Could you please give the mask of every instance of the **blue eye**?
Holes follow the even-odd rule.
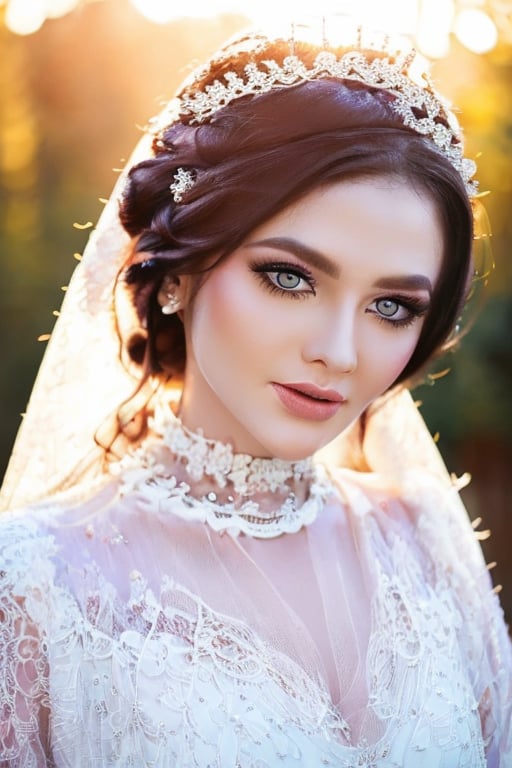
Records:
[[[426,313],[429,308],[429,300],[419,296],[397,297],[388,296],[377,299],[373,301],[366,311],[375,315],[377,320],[390,326],[396,328],[405,327],[413,324],[415,320]]]
[[[275,283],[281,288],[287,290],[293,290],[299,288],[301,283],[302,279],[299,275],[293,273],[281,272],[273,272]]]
[[[390,318],[395,316],[401,309],[401,305],[396,301],[392,299],[387,298],[378,300],[375,305],[378,312],[384,317]]]
[[[289,298],[299,299],[303,299],[316,294],[315,287],[315,281],[312,274],[304,267],[284,262],[277,262],[265,261],[251,264],[252,271],[256,273],[259,279],[262,283],[270,292],[280,294]]]

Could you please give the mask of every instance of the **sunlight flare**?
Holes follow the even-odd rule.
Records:
[[[463,45],[474,53],[481,54],[485,53],[493,49],[497,43],[498,39],[498,34],[496,26],[490,17],[484,11],[474,8],[468,8],[460,11],[456,19],[454,29],[456,36]]]
[[[46,17],[45,8],[45,4],[43,0],[10,0],[5,13],[5,23],[8,29],[13,32],[20,35],[27,35],[32,34],[38,30],[44,22]]]

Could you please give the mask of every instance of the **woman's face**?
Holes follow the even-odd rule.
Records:
[[[184,424],[192,429],[201,428],[207,437],[233,442],[236,451],[291,460],[303,459],[331,441],[360,415],[370,402],[389,388],[405,367],[415,348],[441,266],[443,247],[442,231],[432,201],[396,179],[386,177],[339,182],[312,192],[253,231],[243,244],[209,274],[184,314],[187,358],[181,414]]]

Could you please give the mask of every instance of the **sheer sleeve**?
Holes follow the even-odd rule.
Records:
[[[48,727],[48,709],[47,704],[48,680],[44,624],[45,604],[48,593],[46,580],[48,568],[41,559],[41,552],[37,544],[36,531],[21,523],[1,520],[0,525],[0,768],[41,768],[50,765],[46,751]]]

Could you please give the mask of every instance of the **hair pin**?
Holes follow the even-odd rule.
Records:
[[[180,166],[176,171],[173,177],[173,182],[169,188],[173,195],[174,200],[177,204],[182,201],[183,195],[193,187],[195,180],[195,173]]]

